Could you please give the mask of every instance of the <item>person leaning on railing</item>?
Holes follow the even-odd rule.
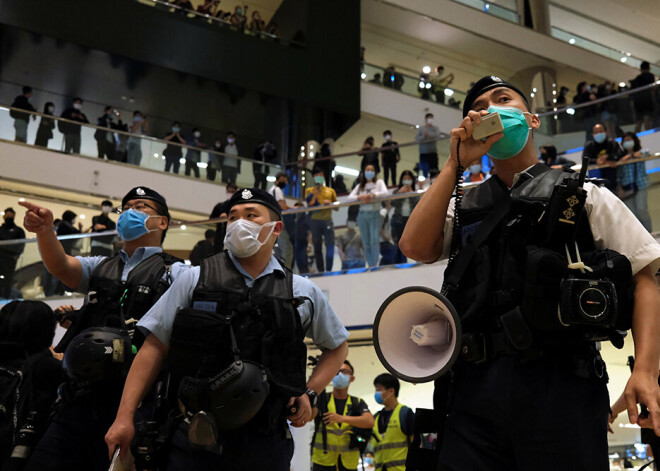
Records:
[[[652,232],[652,226],[651,219],[648,208],[648,188],[650,184],[649,178],[646,172],[645,162],[636,162],[617,166],[617,178],[618,182],[617,193],[620,198],[649,232]],[[622,144],[622,153],[621,162],[626,162],[634,158],[638,158],[642,156],[641,147],[641,142],[635,133],[631,132],[627,132],[623,135]]]

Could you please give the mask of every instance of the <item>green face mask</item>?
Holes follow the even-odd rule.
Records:
[[[494,159],[503,160],[509,159],[519,154],[525,146],[529,138],[530,128],[525,117],[525,112],[517,108],[510,107],[490,106],[488,109],[488,113],[498,112],[500,116],[503,126],[503,137],[493,144],[487,154]]]

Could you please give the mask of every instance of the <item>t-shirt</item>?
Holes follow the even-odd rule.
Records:
[[[588,141],[585,145],[582,156],[590,158],[590,163],[596,163],[597,159],[604,155],[608,155],[607,161],[617,161],[620,155],[620,149],[618,145],[614,140],[607,139],[602,143],[598,143],[593,140]],[[614,166],[614,168],[604,168],[598,169],[600,176],[606,180],[605,186],[611,190],[614,190],[616,186],[617,170]],[[590,176],[598,177],[598,173],[590,172]]]
[[[340,399],[334,398],[335,408],[338,414],[345,415],[349,416],[354,414],[352,410],[345,410],[347,399]],[[358,398],[359,400],[357,409],[360,413],[360,415],[366,412],[369,412],[369,408],[363,399]],[[328,398],[329,401],[329,395]]]
[[[384,166],[387,163],[395,163],[398,155],[399,157],[399,152],[398,143],[394,141],[387,141],[380,146],[386,150],[381,151]],[[390,147],[395,147],[391,150]]]
[[[413,435],[414,431],[414,417],[415,415],[413,410],[406,406],[402,406],[401,411],[401,426],[403,433],[407,436]],[[377,421],[379,434],[384,434],[394,409],[389,411],[382,409],[378,414]]]
[[[322,186],[316,204],[310,206],[317,206],[328,203],[333,203],[337,201],[337,198],[335,190],[326,186]],[[332,209],[327,209],[311,212],[310,218],[314,220],[332,220]],[[306,201],[309,203],[313,197],[313,188],[307,188],[305,194]]]
[[[276,185],[272,185],[274,186],[270,188],[269,192],[278,202],[281,201],[285,200],[282,189],[278,186]]]

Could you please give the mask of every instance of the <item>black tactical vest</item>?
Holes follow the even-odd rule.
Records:
[[[193,293],[192,307],[178,312],[173,325],[168,361],[176,386],[183,376],[212,377],[228,366],[237,357],[260,364],[267,370],[271,391],[265,405],[252,422],[256,429],[269,432],[283,419],[286,402],[290,397],[302,395],[306,388],[306,347],[304,343],[304,333],[297,307],[301,301],[293,296],[293,274],[284,267],[284,272],[277,271],[256,280],[251,288],[247,287],[244,277],[238,270],[230,258],[228,251],[201,260],[199,281]],[[232,331],[239,351],[232,352]],[[227,316],[233,316],[228,323]]]
[[[466,246],[483,220],[499,205],[505,204],[506,200],[510,196],[510,209],[484,242],[476,250],[456,289],[451,289],[446,293],[460,315],[464,332],[485,332],[497,330],[500,316],[523,304],[526,278],[528,271],[528,254],[541,245],[548,229],[544,216],[555,186],[571,173],[560,170],[551,170],[540,163],[529,171],[534,178],[522,178],[510,191],[496,175],[477,186],[466,189],[461,203],[460,222],[460,241],[455,241],[460,249]],[[578,222],[576,239],[581,252],[590,252],[595,248],[592,234],[586,217],[581,217]],[[559,300],[550,296],[546,301],[555,307]],[[451,263],[444,275],[446,279],[451,273],[453,268]]]
[[[78,313],[72,317],[73,323],[57,347],[56,351],[64,351],[69,342],[82,331],[91,327],[126,327],[126,321],[133,319],[137,321],[150,309],[168,288],[172,282],[170,274],[172,265],[180,259],[161,251],[145,259],[129,272],[126,281],[121,281],[124,263],[119,255],[104,259],[93,271],[89,282],[88,301]],[[144,340],[137,330],[132,342],[139,348]],[[131,322],[128,327],[133,328],[135,323]]]

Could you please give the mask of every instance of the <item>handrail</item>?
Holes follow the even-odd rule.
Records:
[[[360,201],[354,201],[336,202],[332,204],[291,209],[282,211],[282,215],[288,215],[313,212],[348,207],[358,205],[372,204],[405,199],[410,198],[421,197],[428,189],[429,187],[411,192],[390,194],[386,196],[373,199],[367,203]],[[169,229],[176,229],[185,226],[200,226],[228,222],[228,218],[215,218],[206,220],[188,221],[170,225]],[[79,239],[98,237],[117,234],[116,230],[93,233],[75,234],[61,236],[57,236],[58,240]],[[660,159],[660,153],[656,153],[655,155],[644,157],[630,159],[624,162],[617,161],[615,166],[619,166]],[[33,243],[38,240],[35,238],[0,240],[0,246],[4,246],[27,243]],[[598,164],[587,167],[591,170],[611,167],[607,164]],[[474,183],[466,183],[464,187],[476,186],[483,182],[476,182]]]

